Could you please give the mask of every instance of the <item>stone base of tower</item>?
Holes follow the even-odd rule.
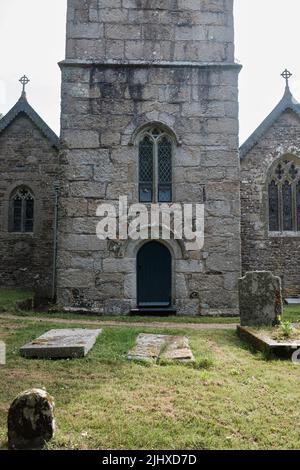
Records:
[[[138,306],[137,281],[138,277],[136,270],[139,244],[133,241],[119,242],[99,241],[96,236],[96,226],[100,219],[95,216],[99,204],[117,204],[120,196],[127,196],[128,204],[139,203],[139,136],[145,127],[151,124],[167,132],[173,142],[172,159],[172,203],[184,204],[201,203],[205,204],[205,246],[198,252],[184,253],[177,241],[170,242],[168,248],[171,254],[171,304],[179,315],[236,314],[238,307],[237,281],[240,275],[240,211],[238,157],[238,130],[237,79],[239,68],[234,65],[218,66],[192,66],[98,65],[78,66],[69,63],[62,65],[63,85],[62,137],[64,148],[60,156],[62,178],[59,216],[58,273],[58,301],[67,308],[85,308],[103,314],[127,314]]]
[[[238,279],[240,275],[240,218],[238,136],[238,76],[240,67],[234,63],[233,40],[232,1],[148,2],[115,0],[106,2],[68,0],[68,15],[66,60],[61,63],[62,75],[62,150],[60,155],[61,185],[59,220],[57,291],[60,304],[67,309],[83,309],[101,314],[129,314],[132,310],[149,308],[158,312],[166,308],[176,309],[178,315],[238,314]],[[128,204],[170,202],[177,204],[205,204],[205,245],[197,251],[185,251],[181,243],[166,240],[128,241],[107,242],[96,238],[97,208],[102,204],[116,205],[121,197],[127,197]],[[165,139],[165,147],[160,151],[159,135]]]

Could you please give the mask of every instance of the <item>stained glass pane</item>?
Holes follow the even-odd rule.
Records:
[[[30,198],[25,201],[26,207],[25,205],[25,210],[24,231],[27,232],[33,232],[34,212],[34,200],[31,198]]]
[[[279,202],[278,193],[278,188],[275,183],[276,182],[272,181],[269,186],[269,230],[272,231],[279,231],[279,205],[278,200]]]
[[[140,202],[152,202],[153,171],[153,155],[154,145],[152,141],[149,137],[145,137],[139,144],[139,178],[140,190],[139,188],[140,196]]]
[[[172,202],[172,145],[170,141],[165,137],[159,141],[158,146],[158,176],[159,180],[158,191],[158,202]]]
[[[295,180],[298,174],[298,170],[295,165],[296,164],[292,164],[290,167],[289,172],[290,175],[293,180]]]
[[[279,164],[275,172],[277,176],[278,180],[282,180],[282,179],[284,175],[285,171],[283,168],[282,164]]]
[[[139,189],[139,198],[140,202],[152,202],[153,198],[152,199],[152,194],[153,188],[152,190],[152,185],[146,184],[140,184]]]
[[[158,192],[158,201],[161,202],[171,202],[172,200],[172,185],[170,184],[165,184],[163,185],[159,185]]]
[[[297,216],[297,230],[300,231],[300,182],[298,182],[296,188],[296,198]]]
[[[13,231],[16,232],[21,232],[22,228],[22,199],[16,198],[13,202]]]
[[[152,132],[151,135],[152,133],[153,137],[157,138],[158,137],[161,135],[161,131],[159,129],[155,128]]]
[[[33,232],[34,216],[34,199],[32,193],[25,187],[20,187],[13,196],[12,201],[11,227],[14,232]]]
[[[159,179],[159,183],[171,183],[172,177],[172,145],[170,141],[165,137],[159,141],[158,146],[158,157]]]
[[[283,185],[282,188],[283,213],[283,230],[286,231],[292,231],[293,229],[293,225],[292,192],[292,187],[287,180]]]

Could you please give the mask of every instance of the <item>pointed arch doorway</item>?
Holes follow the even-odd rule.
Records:
[[[139,251],[137,257],[137,299],[139,308],[167,308],[171,306],[172,300],[172,258],[169,249],[164,245],[155,241],[150,241],[142,246]]]

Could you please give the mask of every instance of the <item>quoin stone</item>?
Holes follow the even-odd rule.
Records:
[[[239,296],[240,306],[241,326],[273,326],[279,323],[279,318],[283,312],[282,294],[281,285],[281,279],[275,276],[270,272],[261,271],[263,272],[248,272],[244,277],[239,280]]]
[[[13,450],[32,449],[41,449],[52,439],[55,430],[54,409],[54,400],[45,390],[37,389],[31,389],[18,395],[10,407],[8,414],[8,442],[9,448]]]

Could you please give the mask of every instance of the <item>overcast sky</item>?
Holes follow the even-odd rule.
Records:
[[[240,139],[242,143],[279,101],[284,91],[284,83],[280,75],[285,67],[289,68],[294,74],[291,80],[291,87],[294,95],[300,102],[300,57],[299,53],[300,37],[299,21],[300,15],[300,0],[286,0],[282,2],[271,0],[235,0],[236,50],[236,59],[244,66],[240,76]],[[13,106],[20,94],[20,85],[17,80],[25,73],[32,79],[28,87],[28,100],[55,132],[59,133],[60,93],[60,70],[56,63],[64,58],[65,36],[66,0],[0,0],[0,112],[5,113]]]

